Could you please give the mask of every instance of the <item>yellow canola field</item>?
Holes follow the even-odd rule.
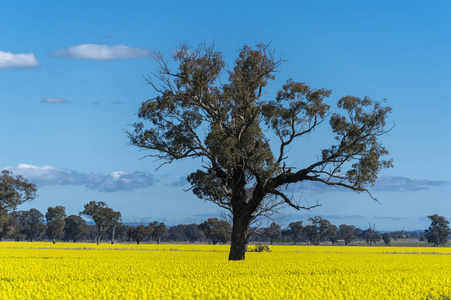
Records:
[[[0,299],[443,299],[451,299],[451,248],[348,247],[282,246],[270,246],[272,253],[247,253],[245,261],[231,262],[227,261],[229,246],[197,245],[115,245],[103,244],[98,246],[93,244],[0,242]]]

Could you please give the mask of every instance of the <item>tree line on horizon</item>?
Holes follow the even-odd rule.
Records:
[[[195,242],[228,243],[232,238],[232,223],[212,217],[200,224],[177,225],[168,227],[162,222],[155,221],[146,225],[142,224],[133,226],[122,224],[121,212],[112,210],[105,202],[90,201],[78,215],[66,215],[64,206],[49,207],[45,215],[36,209],[18,211],[17,207],[36,198],[36,185],[29,182],[20,175],[14,177],[10,171],[4,170],[0,176],[0,241],[7,238],[15,241],[26,240],[51,240],[54,244],[58,240],[77,242],[83,240],[90,240],[99,244],[105,236],[113,243],[117,241],[139,242],[155,240],[158,244],[162,241],[183,242]],[[444,245],[448,240],[451,233],[449,222],[445,217],[436,214],[428,216],[432,223],[422,234],[400,231],[381,233],[375,230],[375,225],[370,225],[368,229],[363,230],[351,225],[342,224],[337,227],[327,220],[318,216],[309,219],[311,224],[305,226],[302,221],[291,222],[286,229],[282,229],[280,225],[274,222],[266,228],[249,228],[247,244],[251,241],[263,241],[289,243],[301,243],[317,245],[326,241],[336,244],[340,239],[347,245],[357,239],[364,240],[370,245],[377,243],[382,239],[387,246],[392,238],[396,240],[407,235],[424,240],[436,246]],[[85,216],[93,221],[96,225],[90,225],[80,216]]]
[[[66,215],[64,206],[49,207],[45,214],[34,208],[27,210],[0,214],[0,241],[6,239],[17,241],[26,240],[31,242],[51,240],[54,244],[58,241],[70,242],[87,241],[99,244],[102,240],[112,243],[118,242],[137,243],[186,242],[195,243],[195,242],[216,244],[230,242],[232,226],[228,221],[215,218],[210,218],[199,224],[181,224],[168,226],[163,222],[153,221],[146,225],[142,224],[129,225],[121,222],[120,213],[111,209],[103,202],[92,201],[84,205],[84,210],[78,215]],[[411,238],[426,242],[435,246],[440,246],[447,243],[450,232],[449,223],[444,217],[437,215],[430,215],[431,226],[423,232],[419,231],[406,231],[402,230],[382,233],[376,230],[374,224],[363,230],[353,225],[342,224],[338,226],[334,225],[326,219],[316,216],[308,220],[311,224],[304,225],[303,221],[290,222],[285,229],[275,221],[266,227],[250,227],[249,242],[275,244],[299,244],[312,245],[329,244],[333,245],[340,242],[348,245],[356,241],[362,241],[372,245],[382,241],[386,245],[390,245],[392,240]],[[85,216],[92,220],[94,224],[89,224],[80,216]]]

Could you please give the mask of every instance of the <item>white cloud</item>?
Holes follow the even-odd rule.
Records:
[[[24,53],[14,54],[10,52],[6,52],[0,51],[0,69],[17,68],[29,68],[38,67],[40,64],[35,57],[33,53]]]
[[[62,98],[46,97],[47,98],[43,98],[40,102],[42,103],[57,104],[66,104],[71,102],[67,100]]]
[[[141,172],[135,172],[130,174],[122,171],[117,171],[107,175],[101,174],[83,173],[67,169],[59,169],[48,165],[40,166],[36,166],[28,164],[20,164],[17,166],[3,168],[11,171],[15,174],[19,174],[23,176],[33,183],[37,184],[38,186],[53,185],[83,185],[88,189],[103,192],[131,191],[141,188],[146,188],[151,186],[157,181],[152,174]]]
[[[116,59],[139,58],[146,57],[151,55],[150,50],[146,49],[137,48],[133,48],[123,45],[119,45],[111,47],[107,45],[87,44],[83,44],[81,45],[75,46],[60,50],[55,52],[53,56],[68,58],[80,59],[95,60],[112,60]]]

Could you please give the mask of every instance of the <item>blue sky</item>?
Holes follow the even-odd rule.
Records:
[[[160,163],[149,159],[140,159],[146,154],[129,145],[125,132],[137,120],[136,113],[141,102],[156,95],[144,79],[156,68],[150,54],[157,50],[169,59],[179,44],[185,42],[194,46],[203,41],[213,42],[231,65],[241,45],[269,42],[278,55],[287,60],[268,89],[274,92],[289,78],[305,82],[313,87],[332,89],[332,96],[327,100],[332,106],[342,96],[351,95],[387,101],[393,109],[389,123],[397,125],[383,140],[396,167],[383,171],[372,193],[382,204],[378,204],[366,195],[309,185],[295,186],[295,197],[312,203],[317,201],[323,205],[311,212],[283,209],[278,222],[285,224],[292,220],[304,220],[318,214],[338,225],[344,223],[365,227],[372,222],[379,230],[424,229],[428,226],[427,215],[438,213],[451,219],[450,125],[451,103],[448,89],[451,78],[451,5],[446,1],[276,1],[70,1],[1,1],[0,7],[0,136],[3,146],[0,150],[0,167],[25,176],[39,185],[39,198],[19,209],[37,208],[44,213],[49,206],[64,205],[68,214],[77,214],[88,201],[104,201],[112,208],[121,211],[125,222],[165,221],[170,224],[197,222],[219,215],[219,208],[185,191],[182,178],[201,166],[199,161],[188,160],[167,165],[156,171]],[[292,163],[301,166],[314,160],[320,149],[333,143],[327,124],[291,148]]]

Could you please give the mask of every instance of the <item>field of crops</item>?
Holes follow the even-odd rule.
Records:
[[[270,253],[246,253],[246,261],[228,262],[228,246],[196,245],[104,245],[59,243],[55,245],[48,243],[0,242],[0,299],[195,299],[451,299],[451,248],[350,247],[272,246]]]

